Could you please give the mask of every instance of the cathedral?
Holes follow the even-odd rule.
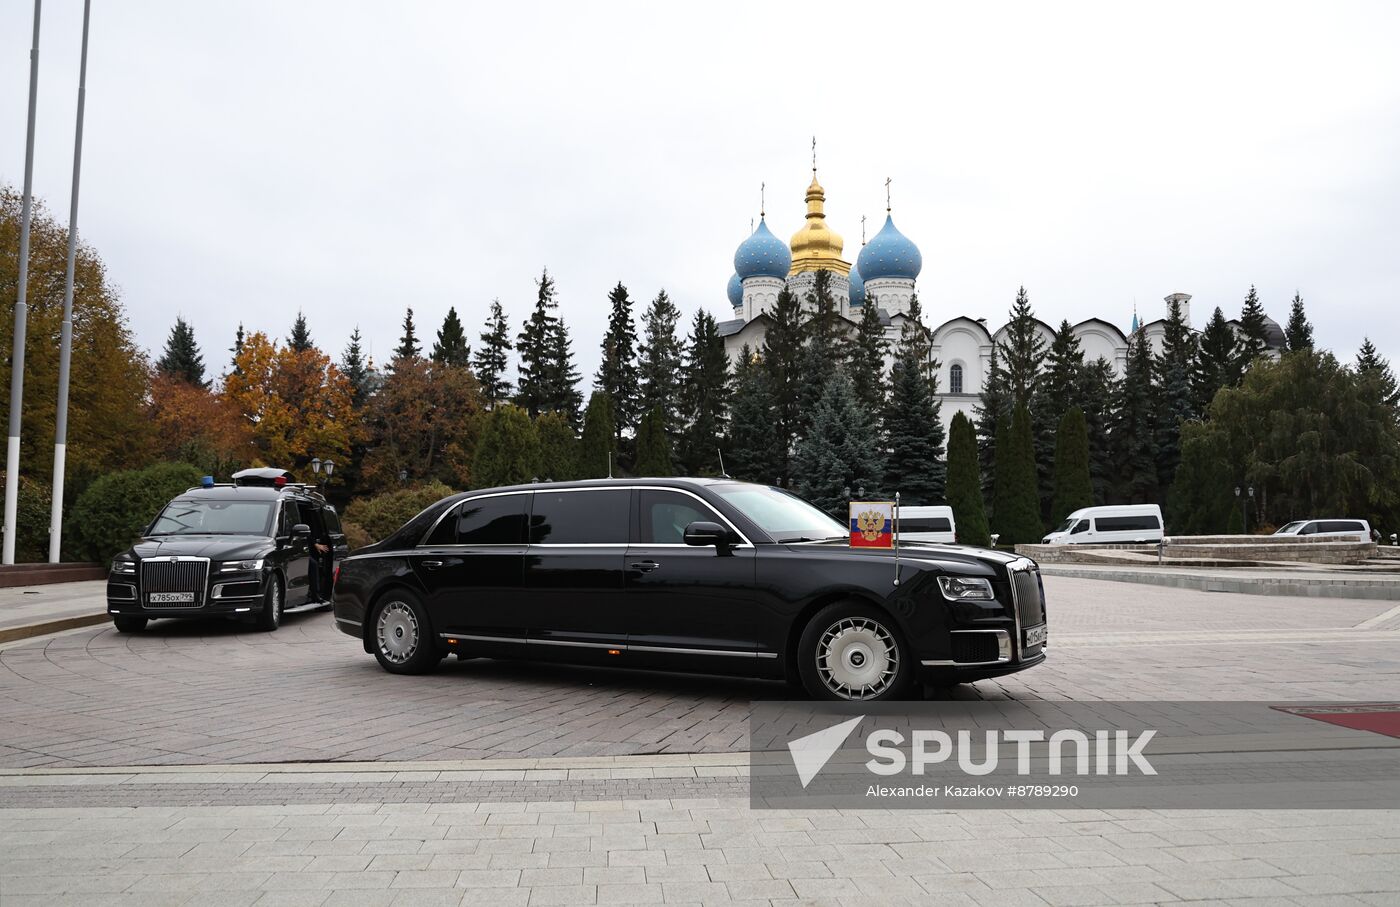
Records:
[[[813,178],[806,192],[806,221],[786,244],[770,231],[763,210],[757,226],[736,250],[727,294],[734,318],[720,321],[719,329],[732,362],[746,344],[752,351],[761,348],[778,294],[786,288],[803,300],[811,292],[818,270],[831,272],[830,286],[848,330],[853,336],[865,305],[876,305],[891,351],[909,317],[909,307],[923,263],[919,247],[897,229],[889,209],[883,226],[859,251],[853,264],[843,258],[844,240],[825,222],[825,195],[813,167]],[[938,302],[921,298],[924,323],[930,327],[933,357],[939,362],[938,389],[945,428],[957,411],[971,418],[989,370],[993,347],[1004,338],[1008,327],[990,328],[985,318],[958,316],[938,323],[931,316]],[[1164,318],[1141,324],[1135,311],[1127,335],[1108,319],[1090,318],[1071,327],[1087,360],[1107,359],[1120,377],[1126,365],[1129,335],[1141,329],[1155,352],[1160,351],[1165,324]],[[1271,351],[1275,354],[1283,347],[1283,331],[1275,321],[1267,319]],[[1190,324],[1190,294],[1173,293],[1164,302],[1179,301]],[[1048,348],[1056,333],[1051,326],[1037,320],[1037,327]],[[886,373],[892,365],[892,353],[885,363]]]

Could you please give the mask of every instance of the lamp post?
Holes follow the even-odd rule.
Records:
[[[335,467],[334,461],[329,459],[323,460],[319,458],[312,458],[311,463],[313,474],[317,476],[317,485],[323,487],[329,480],[333,474]],[[324,479],[320,478],[324,471]]]
[[[1240,485],[1236,485],[1234,491],[1237,501],[1241,509],[1242,523],[1244,534],[1248,534],[1247,528],[1248,512],[1248,507],[1254,496],[1255,490],[1252,485],[1247,487],[1247,495]]]

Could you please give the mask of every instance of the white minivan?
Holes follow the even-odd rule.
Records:
[[[1371,529],[1368,521],[1355,519],[1326,519],[1322,520],[1303,520],[1291,522],[1276,530],[1275,536],[1299,536],[1331,538],[1347,538],[1359,536],[1362,540],[1369,541],[1373,539]]]
[[[900,541],[922,541],[944,543],[956,543],[956,528],[953,512],[951,506],[900,506],[899,511],[898,529]]]
[[[1062,524],[1043,538],[1042,544],[1128,544],[1160,541],[1164,535],[1160,506],[1155,504],[1099,506],[1080,509],[1070,514]]]

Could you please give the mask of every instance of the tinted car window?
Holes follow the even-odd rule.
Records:
[[[1160,526],[1155,516],[1126,516],[1124,517],[1099,517],[1095,519],[1096,528],[1100,531],[1135,531],[1160,529]]]
[[[439,522],[424,544],[430,545],[517,545],[525,543],[526,535],[528,495],[518,494],[470,499],[458,505]]]
[[[338,534],[342,532],[341,524],[338,515],[335,510],[329,507],[325,507],[322,511],[327,530],[331,533]]]
[[[683,532],[686,526],[693,522],[706,521],[726,525],[711,509],[696,499],[677,492],[658,490],[642,490],[641,495],[641,542],[653,544],[684,544]]]
[[[1363,532],[1360,523],[1353,521],[1325,521],[1321,531],[1326,532]]]
[[[940,517],[933,517],[929,518],[900,518],[900,531],[905,532],[951,532],[952,528],[950,520]]]
[[[530,523],[530,543],[563,545],[574,544],[624,544],[628,541],[630,491],[623,489],[599,489],[567,492],[538,492],[534,493]]]
[[[155,520],[150,530],[151,535],[208,534],[265,534],[268,530],[274,504],[268,501],[199,501],[177,500],[170,503]]]
[[[1077,534],[1087,532],[1091,523],[1086,519],[1082,519],[1077,522],[1072,529],[1071,534]]]

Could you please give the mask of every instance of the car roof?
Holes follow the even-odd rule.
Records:
[[[642,485],[652,487],[685,489],[721,485],[753,485],[757,487],[768,487],[752,483],[747,483],[725,478],[687,477],[634,477],[628,478],[594,479],[558,482],[545,482],[484,488],[460,492],[452,496],[454,500],[486,494],[495,494],[515,492],[521,493],[556,490],[568,490],[617,487],[626,488]]]
[[[226,501],[238,500],[253,501],[277,501],[289,496],[313,500],[319,503],[324,503],[318,495],[300,487],[290,487],[280,488],[264,486],[240,486],[219,485],[207,488],[191,488],[174,499],[187,500],[203,500]]]

